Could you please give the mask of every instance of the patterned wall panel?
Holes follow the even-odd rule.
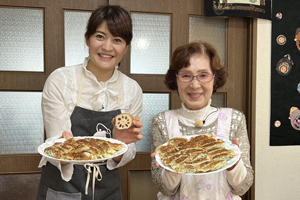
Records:
[[[39,72],[44,71],[44,59],[43,26],[43,9],[32,9],[10,8],[0,8],[0,70],[5,71],[32,71]]]
[[[67,11],[64,11],[65,41],[65,65],[67,66],[74,65],[82,63],[84,58],[88,56],[88,47],[86,46],[84,34],[85,35],[87,22],[92,12]]]
[[[146,93],[144,94],[143,95],[143,110],[142,123],[143,121],[144,125],[142,128],[142,133],[144,137],[144,138],[136,143],[137,152],[138,151],[150,151],[151,149],[151,122],[153,117],[160,112],[164,111],[169,109],[169,94],[159,93],[160,94],[150,93]]]
[[[136,74],[165,74],[169,68],[170,52],[170,39],[171,17],[168,15],[142,14],[131,13],[131,15],[133,22],[133,39],[131,45],[131,73]]]
[[[41,107],[41,98],[42,94],[39,92],[0,92],[0,154],[7,154],[30,153],[37,153],[37,147],[44,142],[44,132],[42,116]]]
[[[190,17],[189,22],[189,40],[190,42],[195,41],[199,41],[199,40],[208,42],[215,46],[219,54],[222,61],[225,62],[226,50],[226,20],[222,18],[215,19],[211,18],[195,17]]]

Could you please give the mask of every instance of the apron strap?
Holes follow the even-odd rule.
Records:
[[[82,90],[84,81],[85,73],[83,68],[82,74],[80,87],[78,96],[77,101],[77,105],[78,107],[80,102]],[[117,90],[119,93],[119,87],[118,80],[117,78],[116,83]],[[118,107],[120,110],[120,98],[118,94]]]
[[[178,118],[177,112],[174,110],[167,110],[169,111],[165,111],[165,115],[167,128],[169,137],[169,139],[171,139],[175,137],[180,137],[181,135],[179,127]]]
[[[118,79],[116,81],[117,90],[119,93],[119,88]],[[118,107],[120,110],[120,98],[118,94]]]
[[[78,106],[80,102],[81,96],[83,85],[85,74],[84,69],[82,72],[81,82],[78,96],[77,101],[77,106]]]
[[[102,176],[101,171],[99,167],[101,165],[106,165],[106,162],[104,162],[102,163],[95,164],[91,163],[85,163],[84,166],[88,172],[86,181],[85,194],[86,196],[88,193],[88,187],[90,178],[90,174],[92,173],[91,167],[93,167],[93,188],[92,186],[93,190],[93,200],[94,200],[95,181],[96,178],[99,182],[100,181],[102,180]]]
[[[220,108],[219,111],[218,121],[217,136],[224,138],[229,139],[229,136],[231,128],[231,122],[232,108]]]

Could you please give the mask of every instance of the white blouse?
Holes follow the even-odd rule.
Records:
[[[99,82],[94,74],[85,68],[90,58],[86,57],[83,64],[58,68],[48,77],[44,86],[42,97],[42,109],[44,125],[46,133],[47,140],[56,139],[60,137],[65,130],[71,132],[71,124],[70,117],[76,105],[81,83],[82,73],[85,73],[80,100],[79,106],[88,109],[93,110],[93,102],[99,102],[103,105],[103,109],[100,111],[107,111],[116,110],[119,108],[118,99],[119,97],[120,108],[122,113],[126,112],[136,116],[142,117],[142,109],[143,93],[141,88],[136,81],[130,78],[118,70],[118,66],[116,66],[112,77],[107,82]],[[112,169],[123,166],[134,158],[136,151],[134,143],[128,145],[129,149],[124,155],[122,159],[118,164],[113,160],[109,160],[107,163],[107,168]],[[72,165],[68,164],[61,166],[59,162],[50,162],[60,169],[64,168],[73,169]],[[70,172],[62,173],[63,178],[70,179],[72,175],[71,171]],[[47,163],[47,159],[43,157],[39,165],[40,168]]]

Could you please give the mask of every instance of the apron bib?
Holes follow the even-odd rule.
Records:
[[[101,165],[99,166],[102,176],[101,181],[95,181],[94,190],[93,187],[93,178],[88,179],[87,196],[86,193],[86,183],[88,172],[84,166],[75,164],[73,165],[74,169],[73,176],[69,182],[64,181],[61,177],[61,174],[57,167],[48,162],[47,162],[42,171],[37,200],[90,200],[94,199],[97,200],[121,200],[122,196],[118,169],[109,170],[106,165]],[[104,112],[86,109],[78,106],[80,101],[81,92],[84,78],[84,72],[83,72],[80,90],[79,92],[77,104],[74,109],[70,118],[72,126],[71,125],[71,130],[74,137],[79,136],[92,136],[99,131],[106,131],[106,137],[112,138],[112,131],[113,127],[111,120],[117,115],[121,113],[120,109]],[[91,167],[91,172],[90,176],[93,177],[93,167]]]

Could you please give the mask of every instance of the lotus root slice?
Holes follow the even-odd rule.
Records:
[[[127,113],[122,113],[116,116],[116,128],[121,129],[126,129],[130,128],[130,127],[132,124],[133,116],[132,118],[131,114]]]

